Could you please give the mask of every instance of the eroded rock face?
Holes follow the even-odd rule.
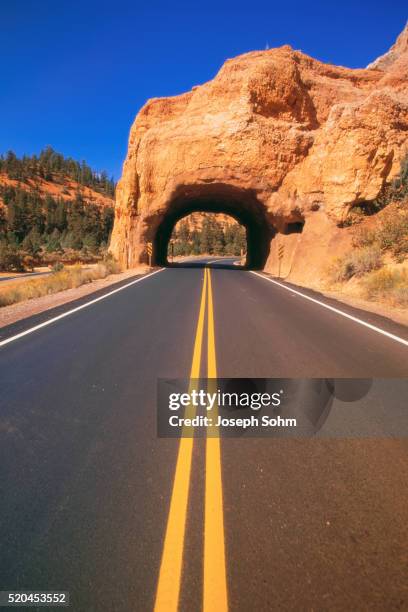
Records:
[[[351,69],[325,64],[287,46],[265,51],[248,53],[227,61],[213,80],[177,97],[149,100],[139,113],[131,129],[127,157],[117,191],[115,222],[111,245],[112,253],[127,267],[146,260],[146,242],[153,242],[155,259],[161,262],[168,229],[164,227],[186,212],[199,209],[228,212],[245,221],[255,216],[254,240],[272,240],[272,247],[264,250],[263,263],[273,270],[277,243],[287,241],[286,265],[294,277],[298,276],[298,260],[306,258],[314,262],[313,249],[319,254],[317,268],[336,244],[344,244],[340,228],[353,206],[376,198],[383,186],[395,176],[407,147],[408,121],[408,32],[406,28],[391,51],[366,69]],[[287,229],[295,223],[304,230],[296,235]]]

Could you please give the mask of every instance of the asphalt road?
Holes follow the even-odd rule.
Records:
[[[31,272],[29,273],[21,274],[10,276],[0,276],[0,282],[3,281],[12,281],[19,280],[23,278],[27,278],[41,276],[48,275],[52,273],[50,272]]]
[[[189,378],[194,371],[224,377],[359,377],[408,378],[407,329],[380,317],[362,312],[302,289],[299,294],[256,275],[211,259],[209,275],[197,260],[190,266],[169,268],[141,280],[81,309],[94,295],[0,330],[0,590],[63,590],[71,593],[71,608],[74,612],[149,610],[166,610],[222,610],[395,610],[408,609],[407,554],[408,547],[407,492],[406,381],[387,381],[357,409],[356,423],[372,422],[371,437],[336,436],[342,425],[335,412],[319,436],[309,439],[280,439],[268,438],[205,440],[158,439],[156,432],[156,378]],[[76,308],[74,312],[47,325],[49,320]],[[177,554],[183,562],[177,573]]]

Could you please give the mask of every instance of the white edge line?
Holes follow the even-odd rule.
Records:
[[[74,313],[90,306],[98,302],[111,296],[116,293],[125,289],[150,277],[164,270],[166,268],[162,268],[151,273],[141,277],[107,293],[81,305],[48,320],[2,341],[0,341],[0,347],[1,347],[31,333],[49,325]]]
[[[255,271],[251,271],[251,273],[256,275],[276,285],[277,285],[290,292],[300,296],[327,309],[368,328],[408,347],[408,341],[400,337],[390,333],[345,312],[300,292],[289,287],[283,284]]]

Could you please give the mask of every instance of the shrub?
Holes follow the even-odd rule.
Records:
[[[342,221],[341,226],[344,227],[349,227],[359,223],[363,220],[366,215],[363,207],[359,205],[352,208],[347,215],[347,217]]]
[[[55,262],[52,267],[51,269],[52,273],[57,273],[63,270],[64,268],[64,264],[63,266],[62,262]]]
[[[121,271],[121,267],[117,261],[115,259],[110,253],[107,253],[104,258],[102,262],[102,263],[106,268],[108,272],[108,274],[115,274],[120,272]]]
[[[372,246],[377,240],[377,235],[375,229],[372,229],[359,225],[354,228],[352,238],[352,242],[353,246],[358,248],[363,247]]]
[[[388,216],[380,223],[377,234],[378,243],[383,250],[390,250],[394,257],[399,261],[403,261],[408,256],[408,211],[404,210],[400,211],[396,210],[394,214]]]
[[[401,262],[408,256],[408,211],[407,206],[408,202],[404,201],[397,207],[390,207],[377,222],[374,227],[368,228],[361,226],[356,226],[353,231],[352,242],[353,246],[358,248],[377,245],[382,251],[389,251],[397,261]]]
[[[331,281],[337,283],[346,281],[355,276],[359,277],[373,270],[379,269],[382,265],[382,261],[381,252],[379,248],[375,246],[370,246],[355,250],[336,260],[335,261],[329,271],[329,277]]]
[[[391,298],[394,304],[401,307],[408,307],[408,286],[400,286],[392,289],[391,294]],[[407,283],[408,279],[405,282]]]
[[[353,270],[349,261],[348,257],[339,257],[334,260],[328,271],[328,275],[331,282],[336,283],[341,283],[346,281],[350,279],[353,275]]]
[[[398,200],[402,200],[408,196],[408,153],[404,158],[401,163],[399,175],[393,182],[391,186],[391,190],[393,198]]]
[[[22,254],[18,251],[16,247],[5,242],[0,242],[0,271],[24,271],[24,264]]]
[[[349,255],[355,276],[361,276],[373,270],[381,268],[382,264],[382,257],[380,249],[375,246],[369,246],[353,252]]]
[[[391,270],[386,268],[373,272],[366,277],[363,282],[363,294],[367,299],[374,300],[383,299],[397,306],[408,306],[408,270]]]
[[[37,262],[37,259],[33,256],[29,254],[25,254],[23,252],[20,256],[22,261],[22,266],[24,270],[34,271],[33,270]]]

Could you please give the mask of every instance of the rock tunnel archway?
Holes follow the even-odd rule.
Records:
[[[350,248],[350,235],[347,224],[352,208],[372,202],[399,173],[401,160],[405,157],[408,114],[401,111],[401,101],[407,90],[406,70],[408,30],[405,29],[391,51],[366,69],[357,70],[325,64],[287,46],[244,54],[226,61],[214,79],[178,96],[150,99],[139,112],[130,131],[127,155],[116,193],[115,218],[109,250],[125,269],[148,262],[148,241],[153,244],[153,263],[162,263],[165,257],[165,243],[176,220],[193,210],[213,210],[230,214],[248,228],[249,266],[261,267],[297,282],[314,284],[325,277],[329,262]]]
[[[174,227],[179,220],[194,212],[224,213],[232,217],[246,228],[247,240],[247,252],[246,267],[253,269],[261,269],[265,266],[270,250],[270,243],[273,232],[267,221],[263,205],[257,199],[253,191],[240,189],[227,185],[221,184],[217,185],[198,185],[183,187],[174,195],[160,219],[154,223],[154,233],[152,237],[153,249],[153,260],[155,264],[163,266],[168,264],[167,258],[168,244]]]

